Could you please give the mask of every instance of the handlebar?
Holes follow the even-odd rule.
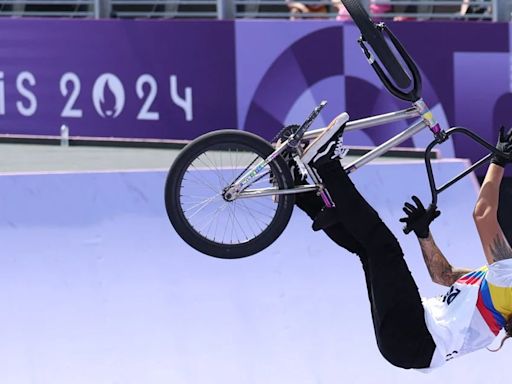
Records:
[[[489,161],[493,154],[498,154],[506,158],[510,157],[492,145],[468,129],[463,127],[455,127],[445,131],[445,141],[452,135],[457,133],[464,134],[491,152],[491,153],[485,156],[476,162],[471,166],[437,189],[430,159],[430,153],[435,145],[442,143],[438,140],[432,141],[427,147],[425,151],[425,161],[432,199],[432,204],[436,206],[437,202],[438,194],[445,190],[468,174],[488,161]]]
[[[412,89],[408,91],[404,91],[395,86],[389,77],[378,62],[373,57],[366,44],[364,37],[360,37],[358,41],[371,66],[388,91],[396,97],[406,101],[415,102],[421,98],[422,84],[421,76],[415,63],[400,42],[384,23],[377,24],[377,27],[381,33],[385,32],[405,63],[413,78]],[[385,61],[381,59],[385,69],[392,76],[395,83],[400,84],[394,77],[393,74],[396,73],[398,68],[403,71],[403,70],[398,61],[394,60],[393,67],[389,68],[390,64],[386,65],[389,60]],[[383,44],[387,44],[383,38]],[[371,44],[369,45],[375,49]]]
[[[474,170],[489,161],[493,154],[498,154],[501,156],[512,160],[511,156],[499,150],[493,145],[489,143],[468,129],[463,127],[454,127],[444,132],[442,141],[437,138],[428,145],[425,151],[424,157],[432,200],[428,209],[436,209],[439,194],[473,171]],[[445,141],[452,135],[458,133],[459,133],[467,136],[491,152],[485,156],[444,184],[439,189],[436,185],[431,163],[431,150],[437,145]],[[403,230],[405,234],[411,233],[411,229],[405,227]]]

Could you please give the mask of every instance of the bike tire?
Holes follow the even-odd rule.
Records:
[[[411,80],[396,57],[389,46],[382,33],[377,27],[366,10],[362,5],[359,0],[341,0],[344,5],[359,29],[363,37],[373,49],[376,55],[384,66],[389,74],[400,88],[405,89],[411,84]]]
[[[180,237],[193,248],[209,256],[226,259],[234,259],[250,256],[266,248],[278,238],[287,226],[293,209],[295,198],[292,194],[276,195],[277,202],[270,203],[261,197],[241,199],[240,205],[220,199],[217,195],[222,193],[222,185],[226,187],[233,178],[229,179],[227,174],[239,176],[238,164],[250,158],[251,152],[264,160],[275,150],[270,144],[258,136],[247,132],[235,130],[222,130],[205,134],[188,144],[176,158],[168,173],[165,186],[165,205],[170,222]],[[220,212],[214,211],[209,217],[216,215],[215,231],[214,236],[196,227],[196,221],[205,227],[207,222],[195,217],[197,213],[187,213],[187,198],[196,194],[202,195],[196,190],[203,188],[207,194],[212,192],[214,196],[202,201],[199,195],[199,204],[207,204],[199,207],[200,215],[206,215],[207,205],[214,202],[223,207]],[[249,240],[238,243],[227,243],[225,239],[226,232],[230,231],[227,216],[234,215],[231,231],[232,237],[236,224],[240,224],[236,214],[231,212],[239,206],[250,213],[240,218],[241,222],[251,227],[261,218],[262,222],[255,225],[262,231]],[[278,156],[269,163],[269,177],[280,189],[293,188],[293,180],[288,165],[282,157]],[[276,208],[271,214],[273,218],[267,223],[263,223],[262,212],[251,211],[247,205],[254,199],[260,199],[258,210]],[[202,164],[213,164],[215,155],[219,157],[221,166],[211,168],[212,174],[218,172],[217,176],[208,178],[208,170],[194,167],[203,158]],[[231,158],[236,158],[230,168],[221,162]],[[230,147],[243,149],[239,152],[227,152]],[[220,181],[218,186],[211,184],[216,180]],[[224,231],[224,238],[219,229]],[[189,175],[188,171],[197,173]]]

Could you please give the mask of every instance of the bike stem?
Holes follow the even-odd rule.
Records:
[[[440,144],[448,139],[448,137],[444,131],[441,128],[430,109],[422,98],[421,98],[413,103],[414,107],[416,108],[422,119],[433,134],[436,142]]]

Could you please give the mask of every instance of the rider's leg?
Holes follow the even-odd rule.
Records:
[[[346,229],[341,223],[336,223],[336,224],[323,229],[327,236],[337,244],[351,252],[357,254],[361,257],[364,253],[364,249],[361,245]],[[317,217],[325,205],[322,199],[314,192],[309,192],[296,195],[296,205],[303,211],[313,220]]]
[[[334,202],[339,222],[364,248],[362,261],[364,266],[371,304],[375,332],[379,348],[385,358],[393,364],[405,368],[423,368],[429,366],[435,345],[425,324],[423,308],[416,284],[404,260],[402,251],[398,242],[374,210],[358,192],[338,161],[330,161],[318,167],[317,170]]]
[[[378,347],[385,358],[393,364],[405,368],[424,368],[429,366],[436,346],[425,324],[423,308],[417,286],[404,260],[402,251],[396,239],[379,217],[377,213],[358,192],[339,162],[339,158],[346,154],[342,138],[343,127],[337,128],[336,124],[331,124],[330,129],[325,130],[320,138],[307,147],[302,156],[302,160],[317,170],[335,204],[336,227],[340,229],[345,238],[347,232],[364,249],[358,251],[365,270],[365,275],[372,311],[372,315]],[[334,212],[327,209],[326,214],[315,221],[329,224],[333,223],[332,216],[325,220],[320,220]],[[329,228],[333,225],[319,226]]]

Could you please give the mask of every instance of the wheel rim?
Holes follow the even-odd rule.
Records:
[[[261,235],[271,224],[278,212],[281,196],[264,196],[239,199],[230,202],[223,199],[223,191],[247,169],[262,160],[264,156],[248,146],[234,142],[227,143],[223,143],[211,146],[201,152],[186,166],[179,187],[179,195],[178,200],[181,211],[188,225],[200,236],[210,241],[228,246],[246,243]],[[273,186],[272,179],[271,165],[266,165],[255,182],[249,188],[269,188]],[[276,177],[279,188],[283,188],[283,181]]]

